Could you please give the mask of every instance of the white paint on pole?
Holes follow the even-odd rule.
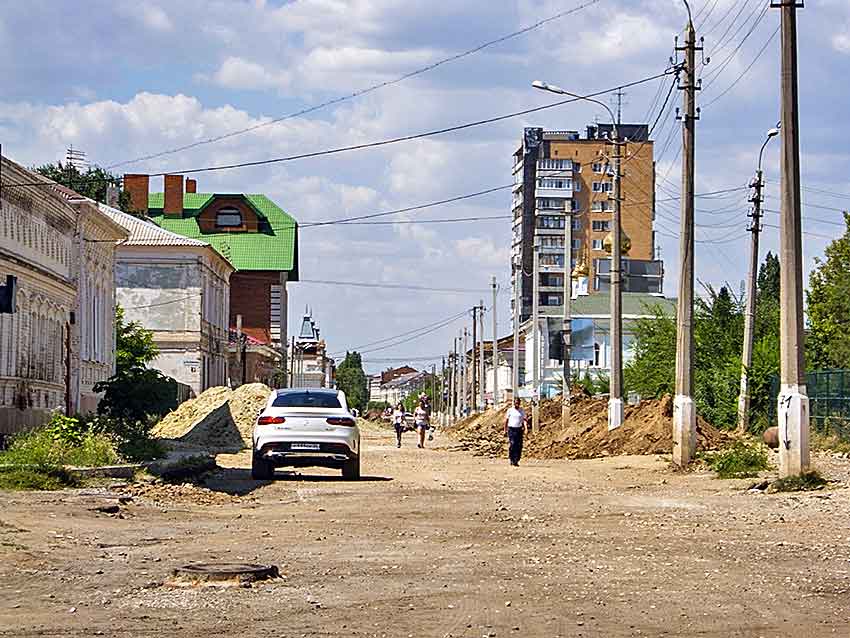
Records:
[[[796,476],[808,471],[810,464],[809,439],[809,399],[804,386],[782,384],[778,400],[779,460],[781,477]]]
[[[673,463],[679,467],[685,467],[693,457],[696,447],[696,411],[693,399],[687,395],[675,395],[673,405]]]
[[[608,406],[608,427],[609,431],[619,428],[622,424],[623,420],[623,405],[624,407],[623,399],[619,397],[613,397],[609,399]]]

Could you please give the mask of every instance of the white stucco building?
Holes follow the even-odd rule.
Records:
[[[100,211],[94,203],[5,158],[0,158],[0,286],[13,276],[17,288],[15,313],[0,314],[0,434],[12,433],[44,422],[57,409],[72,413],[93,411],[99,399],[92,387],[113,374],[115,363],[114,328],[114,246],[128,234]]]
[[[118,246],[116,256],[116,298],[123,310],[126,321],[136,321],[152,332],[160,355],[149,365],[189,386],[196,395],[210,387],[228,384],[227,351],[228,347],[229,279],[234,269],[229,262],[207,243],[170,232],[151,222],[134,217],[102,204],[101,210],[129,233],[129,237]]]

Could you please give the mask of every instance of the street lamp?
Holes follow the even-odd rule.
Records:
[[[771,139],[780,133],[781,123],[767,131],[766,138],[759,151],[756,177],[750,185],[756,190],[750,200],[753,204],[753,209],[751,215],[753,219],[750,230],[752,234],[750,267],[747,285],[742,362],[739,396],[738,401],[738,431],[747,432],[749,425],[749,418],[750,398],[748,374],[752,364],[756,294],[756,280],[758,271],[759,253],[759,235],[761,228],[761,206],[763,199],[762,195],[764,184],[762,166],[763,153]]]
[[[621,238],[620,145],[618,131],[618,122],[610,107],[600,100],[568,92],[561,87],[537,80],[531,84],[537,89],[571,97],[596,104],[604,108],[611,118],[612,132],[612,142],[615,152],[613,157],[614,169],[614,208],[612,218],[612,240],[610,274],[610,289],[611,357],[610,390],[608,408],[608,426],[610,431],[622,426],[623,416],[622,375],[622,327],[621,266]],[[571,272],[571,246],[565,246],[565,277]],[[565,300],[564,326],[572,319],[568,314],[568,305]],[[564,391],[564,402],[569,403],[569,386]],[[570,229],[572,220],[570,215],[569,223]]]

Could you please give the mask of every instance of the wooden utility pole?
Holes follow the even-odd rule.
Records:
[[[697,88],[696,79],[696,35],[693,22],[689,19],[685,47],[676,47],[676,51],[685,51],[685,82],[679,88],[683,90],[683,113],[682,117],[683,143],[680,243],[680,276],[677,306],[677,338],[673,424],[673,462],[680,467],[687,466],[693,456],[696,444],[696,413],[693,398],[693,356],[694,346],[692,321],[694,300],[694,170],[695,156],[694,152],[696,115],[695,98]]]
[[[533,249],[533,288],[532,311],[532,324],[533,346],[532,350],[533,364],[532,413],[532,430],[536,432],[539,426],[540,373],[540,352],[539,309],[539,247],[540,237],[535,235]]]
[[[478,366],[479,364],[479,411],[486,411],[486,394],[485,354],[484,349],[485,340],[484,325],[484,313],[485,309],[483,299],[479,303],[479,329],[480,337]]]
[[[782,0],[771,5],[781,8],[781,195],[780,266],[780,389],[778,400],[779,456],[781,477],[795,476],[808,471],[810,462],[809,453],[809,401],[806,390],[804,359],[804,334],[800,175],[798,73],[797,48],[797,8],[802,6],[801,0]]]
[[[568,428],[571,418],[570,414],[571,408],[571,373],[570,368],[571,346],[571,331],[572,257],[572,210],[565,210],[564,225],[564,245],[563,256],[564,264],[563,287],[562,358],[563,362],[562,407],[562,428]]]
[[[744,339],[742,355],[742,364],[737,420],[739,432],[743,433],[748,430],[749,422],[750,395],[749,388],[749,372],[752,362],[757,285],[757,279],[759,259],[759,235],[761,231],[761,205],[763,200],[762,192],[764,184],[762,171],[760,167],[752,184],[754,188],[754,195],[749,200],[753,205],[752,212],[748,215],[753,219],[748,229],[751,233],[751,252],[746,294],[746,305],[744,317]]]
[[[497,284],[496,277],[492,276],[492,323],[493,333],[492,350],[493,380],[493,408],[497,410],[499,403],[498,398],[499,393],[498,374],[499,364],[498,347],[497,303]]]
[[[622,268],[621,253],[622,249],[621,184],[621,144],[618,133],[620,110],[618,106],[618,119],[613,129],[613,196],[614,202],[612,218],[611,243],[611,259],[609,279],[610,311],[610,346],[611,358],[610,387],[608,407],[608,429],[613,430],[621,427],[623,419],[623,387],[622,332]]]

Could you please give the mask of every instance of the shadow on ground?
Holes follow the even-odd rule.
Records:
[[[204,487],[213,491],[221,492],[236,496],[245,496],[260,488],[276,482],[326,482],[330,483],[341,482],[347,483],[356,481],[347,481],[340,476],[330,475],[307,474],[291,471],[277,471],[274,480],[257,481],[252,478],[250,470],[245,468],[221,468],[206,478],[203,483]],[[392,481],[392,477],[378,476],[361,476],[358,482],[381,482]]]

